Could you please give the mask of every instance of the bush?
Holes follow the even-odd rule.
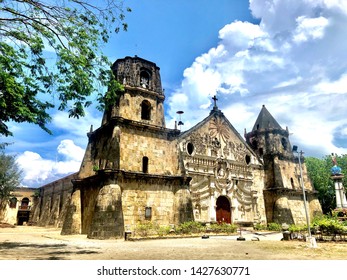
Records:
[[[138,235],[142,237],[148,236],[154,232],[155,227],[152,222],[148,221],[144,221],[142,222],[138,222],[136,226],[135,225],[134,234],[135,236]]]
[[[318,228],[321,232],[329,234],[337,234],[344,233],[346,232],[346,228],[344,227],[343,223],[339,221],[337,217],[324,215],[326,216],[321,216],[314,219],[312,225],[313,223],[313,226]]]
[[[268,230],[273,231],[282,231],[282,226],[280,224],[276,223],[269,223],[267,227]]]
[[[293,224],[289,226],[289,231],[292,233],[297,233],[306,232],[307,230],[307,225],[297,225]]]
[[[190,222],[185,222],[175,227],[175,232],[178,234],[189,234],[202,232],[206,229],[205,228],[201,223],[193,221],[188,221]]]
[[[267,229],[267,225],[266,224],[258,223],[256,225],[255,223],[253,227],[254,229],[255,230],[266,230]]]

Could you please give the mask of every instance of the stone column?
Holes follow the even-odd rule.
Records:
[[[71,199],[70,205],[69,205],[66,216],[61,233],[63,235],[81,234],[82,217],[81,212],[81,193],[80,189],[76,189],[72,194]]]
[[[95,239],[103,239],[120,238],[124,238],[124,221],[122,207],[122,194],[120,186],[116,184],[110,184],[102,187],[99,192],[96,203],[93,217],[91,225],[89,231],[88,238]]]

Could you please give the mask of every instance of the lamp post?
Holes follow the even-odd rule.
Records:
[[[292,149],[293,153],[298,153],[299,168],[300,172],[300,184],[302,189],[303,195],[304,206],[305,210],[307,226],[308,230],[308,238],[312,247],[317,247],[315,240],[315,238],[312,238],[310,226],[310,222],[309,217],[306,200],[305,187],[304,189],[303,175],[301,161],[301,156],[304,154],[303,151],[298,152],[298,148],[295,144]]]

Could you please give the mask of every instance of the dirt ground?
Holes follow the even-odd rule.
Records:
[[[97,240],[89,239],[84,235],[61,236],[58,228],[43,228],[31,226],[18,226],[13,228],[0,228],[0,260],[7,260],[347,260],[347,242],[343,243],[317,243],[317,248],[312,248],[309,243],[301,241],[281,241],[282,233],[265,233],[245,232],[241,235],[247,239],[244,241],[238,241],[239,234],[232,236],[215,236],[211,235],[205,239],[199,237],[134,241],[114,240]]]

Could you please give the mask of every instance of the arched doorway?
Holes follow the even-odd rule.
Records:
[[[218,223],[226,223],[230,224],[231,222],[231,216],[230,203],[227,197],[223,196],[219,196],[216,202],[216,219]]]

